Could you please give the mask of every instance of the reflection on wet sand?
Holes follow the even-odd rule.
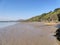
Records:
[[[55,38],[53,35],[56,30],[57,29],[53,26],[45,26],[44,23],[36,22],[32,22],[34,23],[22,23],[16,24],[12,26],[7,27],[2,29],[0,29],[0,45],[57,45]]]

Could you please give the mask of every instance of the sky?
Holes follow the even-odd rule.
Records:
[[[43,14],[41,13],[46,13],[50,11],[52,11],[57,8],[60,8],[60,0],[0,0],[0,20],[13,20],[26,19],[39,15]]]

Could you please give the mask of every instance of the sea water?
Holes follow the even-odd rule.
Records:
[[[12,25],[16,24],[16,22],[0,22],[0,28],[2,28]]]

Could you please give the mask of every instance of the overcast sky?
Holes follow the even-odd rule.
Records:
[[[39,15],[43,13],[44,13],[54,10],[55,8],[59,8],[60,6],[60,0],[0,0],[0,20],[14,20],[23,19],[27,19],[34,16]]]

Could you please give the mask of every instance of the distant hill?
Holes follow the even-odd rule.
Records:
[[[58,20],[58,14],[60,14],[60,8],[57,8],[53,11],[51,11],[47,13],[44,13],[40,15],[36,16],[26,20],[26,21],[35,22],[47,21],[50,21],[48,22],[53,21],[57,22]]]
[[[1,22],[24,22],[26,20],[21,19],[19,20],[10,20],[0,21]]]
[[[21,19],[16,21],[20,22],[24,22],[26,20],[23,19]]]

